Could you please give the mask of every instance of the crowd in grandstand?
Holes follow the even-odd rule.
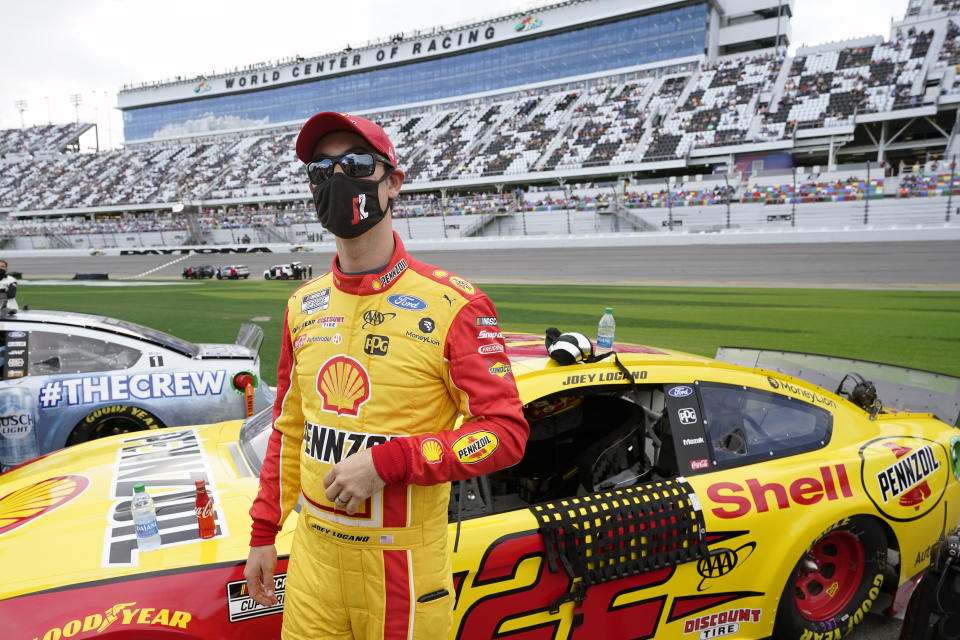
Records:
[[[555,171],[561,177],[607,165],[629,174],[664,161],[684,160],[694,151],[789,139],[799,130],[824,129],[853,122],[859,114],[890,112],[928,102],[923,69],[960,64],[960,25],[946,18],[932,27],[895,29],[891,40],[865,39],[807,49],[793,58],[773,51],[728,56],[702,64],[689,63],[522,90],[418,108],[412,107],[364,115],[381,123],[396,146],[408,184],[423,190],[435,181],[462,181],[503,176],[506,183]],[[62,153],[92,124],[76,123],[0,131],[0,209],[64,213],[45,222],[5,222],[0,234],[127,233],[192,229],[240,229],[301,224],[314,220],[303,168],[292,152],[298,125],[146,143],[98,153]],[[403,218],[564,209],[591,210],[711,205],[732,202],[810,202],[881,197],[884,178],[821,179],[812,174],[796,184],[758,184],[739,174],[723,184],[681,180],[666,189],[659,185],[622,191],[571,187],[518,194],[511,190],[453,194],[447,189],[400,196],[393,215]],[[943,167],[900,171],[897,195],[905,198],[950,192],[954,178]],[[201,200],[208,209],[196,216],[158,212],[75,215],[76,211]],[[241,202],[273,198],[290,204],[267,209],[238,206]],[[960,80],[955,73],[944,77],[940,93],[960,92]],[[960,12],[960,0],[934,0],[934,11]]]

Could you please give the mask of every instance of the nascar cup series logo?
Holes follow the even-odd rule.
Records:
[[[371,385],[368,374],[362,365],[357,361],[347,356],[341,355],[328,359],[319,370],[316,383],[317,390],[323,401],[322,410],[341,415],[357,416],[360,408],[369,398]]]
[[[934,508],[943,496],[950,473],[950,464],[947,452],[941,444],[934,441],[911,437],[889,437],[870,441],[861,450],[863,485],[876,508],[892,520],[907,521],[918,519]]]

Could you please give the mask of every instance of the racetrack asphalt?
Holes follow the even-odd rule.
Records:
[[[477,283],[544,283],[648,286],[755,286],[770,287],[915,289],[960,291],[960,241],[926,242],[729,245],[696,245],[661,247],[571,247],[562,249],[480,250],[411,251],[418,260],[439,265]],[[110,280],[151,281],[181,277],[183,267],[190,264],[247,264],[253,279],[261,279],[264,270],[273,265],[297,260],[312,265],[314,276],[329,270],[333,256],[332,250],[315,252],[190,255],[146,255],[59,257],[53,254],[43,257],[11,257],[10,270],[22,272],[25,279],[70,279],[79,273],[106,273]],[[897,640],[901,621],[871,614],[849,638],[853,640]]]
[[[695,245],[660,247],[581,247],[534,249],[411,251],[415,258],[441,267],[477,283],[539,283],[653,286],[734,286],[925,289],[932,290],[960,290],[960,242],[952,241],[926,242],[730,245]],[[59,257],[54,252],[44,257],[10,257],[10,270],[22,272],[25,279],[72,279],[77,273],[106,273],[111,280],[148,280],[180,278],[183,267],[192,264],[247,264],[253,279],[262,278],[263,271],[273,265],[297,260],[312,265],[315,276],[325,272],[331,265],[333,251],[315,252],[187,255],[142,255]]]

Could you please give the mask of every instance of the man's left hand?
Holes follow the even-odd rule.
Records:
[[[370,448],[347,457],[333,467],[324,477],[325,492],[327,499],[332,502],[337,510],[342,510],[351,515],[357,512],[368,498],[383,488],[385,484],[378,474],[374,465]]]

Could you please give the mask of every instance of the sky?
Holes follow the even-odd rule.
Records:
[[[311,56],[386,38],[399,32],[452,26],[549,5],[550,0],[486,0],[482,2],[421,0],[364,0],[360,2],[331,2],[323,0],[166,0],[158,3],[139,0],[0,0],[0,129],[79,120],[97,122],[101,148],[118,146],[122,139],[122,120],[115,106],[117,94],[123,85],[195,76],[298,55]],[[793,48],[804,43],[811,45],[869,35],[889,36],[891,17],[902,18],[909,0],[794,0]]]

